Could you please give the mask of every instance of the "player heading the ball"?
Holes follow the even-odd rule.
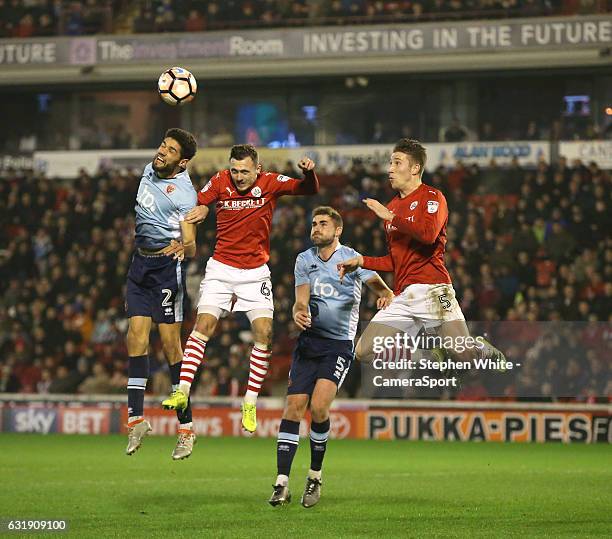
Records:
[[[130,456],[140,447],[143,438],[152,428],[143,415],[144,394],[149,373],[149,336],[152,322],[157,323],[165,356],[168,363],[173,388],[178,388],[182,356],[180,333],[186,298],[185,288],[186,268],[182,258],[196,256],[196,226],[185,221],[185,216],[196,204],[197,195],[186,168],[189,161],[196,153],[197,145],[192,133],[176,128],[167,131],[152,162],[145,167],[140,182],[136,199],[136,224],[135,231],[136,249],[127,277],[126,307],[129,320],[127,343],[129,357],[128,370],[128,444],[126,452]],[[191,408],[188,404],[176,413],[180,424],[178,441],[172,456],[176,460],[189,457],[196,437],[193,433]]]
[[[230,311],[245,312],[250,322],[255,342],[249,359],[249,376],[247,390],[242,403],[242,426],[248,433],[256,430],[256,401],[268,369],[272,349],[273,295],[268,266],[272,217],[279,197],[286,195],[313,195],[319,191],[319,181],[314,171],[315,163],[305,156],[297,165],[304,174],[304,180],[295,179],[275,172],[263,172],[256,149],[249,144],[232,146],[229,158],[229,168],[215,174],[198,194],[198,206],[187,214],[186,221],[193,224],[202,222],[209,213],[208,205],[215,204],[217,224],[216,244],[213,256],[207,262],[204,278],[201,283],[196,324],[187,342],[183,359],[179,389],[161,403],[167,409],[182,409],[186,404],[195,375],[204,359],[207,344],[222,314]]]

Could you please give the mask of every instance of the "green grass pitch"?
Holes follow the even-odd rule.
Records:
[[[303,438],[294,465],[290,486],[295,499],[288,507],[272,508],[267,504],[275,474],[275,439],[199,439],[192,458],[176,463],[170,459],[174,438],[148,437],[134,457],[124,456],[125,436],[51,436],[1,434],[0,439],[0,518],[69,519],[69,533],[28,534],[32,537],[71,535],[77,537],[231,537],[352,537],[612,537],[612,451],[609,445],[561,445],[356,441],[350,440],[330,441],[324,468],[322,499],[318,506],[304,510],[299,502],[309,461],[309,443]]]

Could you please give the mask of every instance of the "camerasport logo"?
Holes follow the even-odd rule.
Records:
[[[166,189],[167,194],[170,194],[175,191],[176,187],[174,184],[169,184],[166,188]]]

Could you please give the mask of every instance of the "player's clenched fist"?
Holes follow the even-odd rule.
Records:
[[[360,254],[360,256],[351,258],[341,262],[337,264],[337,268],[339,272],[340,281],[342,281],[345,275],[354,271],[363,265],[363,258]]]
[[[303,173],[304,172],[310,171],[314,169],[315,167],[315,162],[310,159],[306,157],[303,157],[297,164],[297,165]]]
[[[203,221],[206,217],[208,213],[208,207],[204,205],[198,205],[193,208],[187,213],[185,217],[185,221],[192,224],[197,224]]]
[[[293,319],[298,328],[303,331],[311,327],[311,318],[310,314],[306,311],[297,311],[294,315]]]

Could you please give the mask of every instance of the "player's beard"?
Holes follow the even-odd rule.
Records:
[[[314,245],[319,248],[323,248],[328,246],[332,244],[334,241],[335,237],[333,236],[326,238],[325,238],[320,235],[316,235],[318,236],[311,237],[311,240]]]
[[[154,170],[160,178],[171,176],[176,166],[175,164],[171,164],[166,161],[165,160],[163,165],[157,165],[157,159],[156,161],[157,155],[152,164]]]

